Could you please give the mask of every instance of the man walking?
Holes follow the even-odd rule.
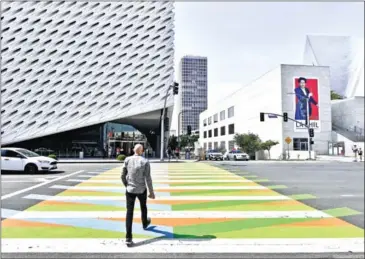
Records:
[[[126,189],[126,202],[127,206],[126,221],[126,242],[127,246],[131,246],[133,244],[132,239],[132,229],[134,209],[135,201],[137,197],[139,199],[140,205],[143,229],[147,229],[151,222],[151,219],[147,217],[147,193],[146,182],[148,188],[149,194],[149,198],[153,199],[155,198],[151,176],[150,171],[150,166],[149,161],[142,156],[143,152],[143,147],[141,144],[137,144],[134,148],[134,155],[129,157],[125,159],[122,175],[122,181]]]

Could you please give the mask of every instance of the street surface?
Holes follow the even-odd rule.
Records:
[[[50,258],[54,256],[66,258],[138,258],[159,255],[163,257],[196,257],[209,258],[215,253],[221,257],[268,258],[285,257],[307,258],[319,253],[326,259],[335,256],[343,258],[363,258],[364,246],[364,176],[363,165],[344,163],[262,164],[246,162],[202,162],[198,163],[151,164],[157,200],[148,200],[149,215],[152,219],[152,226],[143,231],[137,203],[133,228],[135,247],[127,248],[124,243],[125,232],[125,204],[124,191],[120,179],[120,166],[113,164],[60,164],[60,171],[51,174],[31,176],[17,175],[2,175],[2,246],[3,258]]]

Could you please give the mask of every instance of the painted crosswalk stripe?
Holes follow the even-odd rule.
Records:
[[[69,253],[147,253],[145,252],[162,254],[175,253],[207,253],[225,253],[260,254],[264,252],[273,254],[276,253],[281,254],[286,253],[291,254],[304,253],[348,253],[349,250],[353,253],[364,253],[364,238],[265,238],[235,239],[230,238],[210,239],[205,239],[201,243],[200,240],[178,239],[161,239],[157,242],[148,242],[148,239],[141,239],[135,238],[133,242],[140,243],[146,243],[142,246],[137,246],[132,249],[126,246],[124,239],[82,238],[59,238],[45,239],[10,238],[2,240],[2,253],[18,253],[21,246],[21,252],[28,253],[64,253],[66,250]]]
[[[307,210],[309,211],[150,211],[149,214],[152,218],[205,218],[207,219],[212,218],[232,219],[255,218],[332,218],[332,216],[320,211]],[[119,218],[124,219],[127,214],[123,211],[64,211],[60,212],[56,211],[22,211],[9,217],[15,219],[50,218],[111,218]],[[138,218],[141,216],[135,213],[134,217]]]
[[[291,200],[291,198],[287,196],[279,195],[274,196],[178,196],[156,197],[155,201],[245,201],[249,200],[256,201],[272,201]],[[41,200],[60,201],[68,201],[89,200],[112,201],[125,201],[125,196],[52,196],[44,195],[31,194],[22,198],[29,199]]]
[[[155,183],[203,183],[253,183],[253,181],[249,180],[240,179],[232,180],[223,180],[225,179],[219,180],[204,180],[206,179],[200,180],[179,180],[181,179],[176,180],[162,179],[152,181]],[[109,183],[120,184],[122,180],[103,180],[105,179],[97,180],[89,180],[71,179],[66,180],[69,182],[74,182],[85,183],[83,182],[92,183]]]
[[[265,190],[269,188],[262,186],[167,186],[166,184],[166,187],[158,187],[153,189],[158,190],[214,190]],[[74,190],[101,190],[105,191],[110,190],[125,190],[125,188],[121,186],[72,186],[58,185],[54,185],[49,188],[55,189]],[[159,186],[156,183],[155,186]]]

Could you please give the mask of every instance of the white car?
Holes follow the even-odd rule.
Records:
[[[57,160],[47,157],[41,156],[38,154],[28,150],[20,148],[1,148],[1,171],[22,171],[29,174],[34,174],[40,171],[48,171],[52,170],[57,169]]]
[[[242,160],[249,161],[250,157],[249,155],[239,150],[231,150],[233,151],[226,152],[224,156],[224,159],[227,160]]]

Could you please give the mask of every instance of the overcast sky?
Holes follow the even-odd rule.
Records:
[[[222,92],[227,94],[248,83],[281,63],[288,64],[300,64],[303,56],[306,34],[322,34],[354,36],[364,37],[364,3],[327,3],[323,2],[315,3],[258,3],[232,2],[228,3],[208,2],[175,2],[175,58],[175,69],[181,57],[185,55],[198,55],[208,57],[208,102],[213,103],[222,96]]]

